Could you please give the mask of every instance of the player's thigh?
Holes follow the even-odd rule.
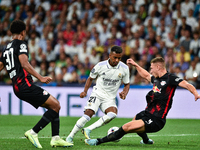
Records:
[[[95,114],[97,112],[100,105],[100,100],[96,95],[95,93],[92,93],[89,98],[85,107],[84,106],[84,110],[93,110]]]
[[[143,120],[143,121],[145,125],[145,132],[149,133],[156,132],[160,130],[164,127],[165,123],[165,120],[162,120],[158,118],[151,114],[144,111],[141,112],[136,115],[136,120]]]
[[[51,109],[57,112],[60,110],[60,104],[58,100],[54,97],[53,97],[51,94],[47,100],[46,100],[44,104],[40,105],[43,107],[48,108],[46,109]]]
[[[36,108],[37,108],[46,102],[50,96],[50,94],[45,90],[38,86],[33,84],[34,85],[30,85],[32,86],[26,89],[21,90],[17,92],[15,92],[15,95],[20,99],[29,103]]]
[[[138,132],[136,133],[143,132],[145,131],[145,122],[144,124],[143,120],[139,119],[141,120],[134,120],[127,123],[122,126],[123,130],[127,133],[135,133]]]
[[[107,113],[111,111],[117,114],[117,106],[115,100],[109,100],[109,98],[106,102],[105,100],[101,101],[101,103],[100,108],[103,113]]]

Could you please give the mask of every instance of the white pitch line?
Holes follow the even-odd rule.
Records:
[[[152,135],[148,134],[149,137],[154,136],[154,137],[157,136],[171,136],[169,137],[173,136],[175,137],[178,136],[199,136],[200,134],[173,134],[159,135]],[[138,137],[138,135],[125,135],[125,137]]]
[[[152,137],[154,136],[155,138],[156,136],[161,137],[167,136],[168,138],[168,136],[172,137],[175,136],[173,137],[182,136],[200,136],[200,134],[173,134],[159,135],[150,135],[150,134],[147,136]],[[0,137],[0,139],[25,139],[25,137]],[[129,137],[127,138],[134,137],[140,137],[138,135],[134,135],[128,134],[128,135],[123,136],[125,137]],[[104,136],[98,136],[96,137],[95,135],[95,138],[101,138]],[[50,137],[37,137],[40,138],[52,138]],[[80,137],[84,138],[84,136],[78,136],[76,137]],[[61,136],[63,138],[67,138],[62,136]]]

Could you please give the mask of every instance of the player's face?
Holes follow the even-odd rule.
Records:
[[[159,67],[157,63],[151,63],[150,70],[150,75],[151,73],[154,77],[158,77],[158,71],[159,71],[158,67]]]
[[[110,65],[114,67],[114,66],[118,65],[118,64],[122,57],[122,53],[118,54],[114,52],[112,52],[109,54],[110,62],[109,60]]]

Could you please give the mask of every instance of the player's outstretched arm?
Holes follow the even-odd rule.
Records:
[[[184,88],[190,91],[195,97],[195,101],[197,101],[200,97],[200,96],[197,91],[195,87],[191,84],[184,80],[183,81],[179,83],[179,86]]]
[[[0,61],[0,71],[3,70],[4,66],[3,62]]]
[[[34,69],[30,64],[28,61],[28,59],[27,55],[23,54],[21,54],[20,56],[19,54],[19,59],[22,67],[29,73],[35,77],[43,83],[47,83],[47,85],[50,81],[51,83],[52,78],[50,77],[43,77],[38,73],[34,70]]]
[[[88,77],[88,80],[87,78],[85,85],[84,90],[85,91],[81,92],[80,97],[83,98],[87,95],[87,92],[92,83],[93,79],[94,78]]]
[[[130,64],[136,67],[137,70],[141,77],[149,81],[150,83],[151,79],[151,76],[149,72],[148,72],[137,64],[134,60],[130,59],[128,59],[127,62],[127,64]]]

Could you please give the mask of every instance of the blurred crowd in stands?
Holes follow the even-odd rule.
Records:
[[[9,30],[9,26],[12,21],[18,19],[23,20],[27,26],[27,34],[26,41],[29,47],[29,59],[31,64],[37,72],[44,76],[51,76],[53,79],[52,85],[59,86],[69,85],[73,83],[80,84],[84,84],[89,75],[90,71],[94,65],[101,61],[108,59],[110,50],[113,45],[117,45],[123,47],[123,54],[122,61],[126,63],[127,58],[131,58],[138,62],[138,64],[148,70],[150,67],[150,60],[161,55],[165,59],[167,70],[186,80],[198,88],[200,87],[200,17],[200,0],[0,0],[0,51],[2,51],[7,43],[12,39],[11,34]],[[143,80],[134,68],[130,67],[130,84],[137,85],[148,85],[149,83]],[[0,73],[0,82],[4,84],[12,84],[5,70]],[[32,79],[37,83],[37,78]]]

